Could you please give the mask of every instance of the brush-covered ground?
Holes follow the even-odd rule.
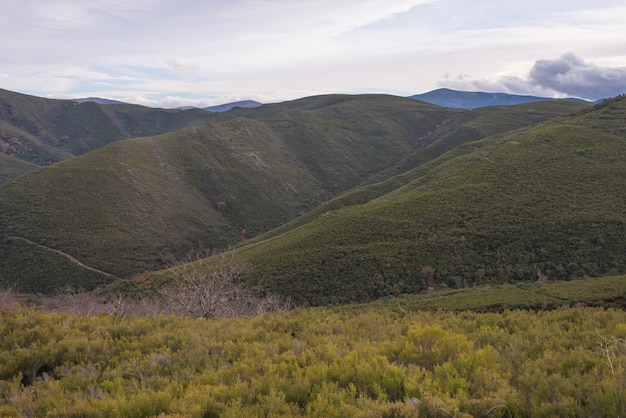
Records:
[[[148,271],[161,269],[187,257],[218,252],[281,226],[318,207],[322,203],[364,184],[377,184],[389,191],[400,184],[380,182],[430,160],[458,145],[501,132],[528,126],[590,107],[586,104],[558,101],[498,109],[469,111],[450,110],[404,98],[378,95],[328,95],[216,114],[189,111],[167,111],[122,105],[79,104],[20,96],[8,100],[3,123],[35,138],[47,138],[56,151],[66,153],[65,160],[0,184],[0,282],[28,292],[51,293],[67,285],[92,289]],[[71,139],[77,135],[98,149],[79,155],[71,142],[55,141],[66,131]],[[20,164],[6,166],[7,177],[31,166],[14,156],[12,161]],[[364,300],[360,294],[347,300]],[[141,134],[154,136],[135,138]]]
[[[587,111],[530,127],[463,144],[411,170],[382,182],[353,190],[326,204],[280,230],[237,250],[254,265],[252,281],[264,281],[271,290],[294,298],[297,303],[324,304],[371,300],[395,293],[415,293],[431,287],[461,288],[478,284],[546,280],[559,280],[624,273],[626,248],[626,97],[619,97]]]
[[[321,416],[622,416],[626,414],[626,328],[625,298],[626,210],[626,97],[617,98],[592,108],[582,103],[536,103],[514,107],[457,111],[386,96],[323,96],[209,116],[199,112],[151,111],[141,107],[84,105],[8,94],[0,89],[0,99],[9,103],[0,110],[0,164],[0,283],[32,294],[16,297],[10,292],[0,292],[0,416]],[[160,268],[189,253],[224,248],[242,240],[244,245],[222,258],[244,263],[250,270],[223,270],[238,280],[214,292],[192,292],[204,310],[188,310],[194,274],[222,277],[214,257],[179,267],[190,275],[179,279],[171,269],[128,280],[131,275]],[[378,300],[370,303],[252,315],[289,306],[282,296],[300,306]],[[102,286],[105,292],[43,298],[61,288]],[[247,316],[217,319],[222,313]],[[82,314],[74,302],[88,303]]]
[[[103,417],[177,416],[182,417],[266,417],[289,416],[335,417],[355,416],[370,417],[483,417],[623,416],[626,412],[626,311],[617,308],[585,306],[600,304],[617,295],[626,296],[626,276],[517,287],[484,287],[461,291],[437,299],[437,293],[406,297],[370,304],[296,310],[253,317],[225,319],[188,319],[178,316],[151,315],[122,317],[114,314],[82,315],[46,311],[12,305],[5,300],[0,323],[0,415],[10,417],[60,416]],[[492,303],[492,296],[511,305],[539,308],[519,310]]]

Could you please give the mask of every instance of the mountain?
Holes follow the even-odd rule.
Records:
[[[21,289],[48,292],[68,283],[79,284],[87,288],[148,270],[157,269],[193,254],[222,249],[276,227],[344,192],[399,161],[419,146],[419,138],[457,112],[411,100],[390,96],[327,96],[265,106],[255,109],[235,109],[216,119],[161,135],[118,141],[88,153],[45,167],[0,186],[0,229],[3,235],[0,247],[0,282],[19,281]]]
[[[212,112],[225,112],[230,110],[234,108],[253,108],[261,106],[263,104],[252,100],[245,100],[243,101],[239,101],[220,105],[207,107],[202,109]]]
[[[364,251],[363,266],[354,269],[349,258],[342,262],[339,255],[350,249],[351,243],[336,249],[333,237],[321,247],[328,247],[328,266],[339,267],[333,274],[322,279],[316,275],[328,272],[307,261],[300,265],[298,258],[282,258],[293,270],[275,266],[281,256],[269,251],[266,263],[260,236],[273,230],[271,242],[291,242],[293,235],[280,236],[283,231],[312,231],[326,212],[363,209],[405,187],[417,174],[438,167],[436,160],[455,153],[467,142],[548,121],[554,117],[590,108],[589,104],[564,101],[555,101],[500,108],[468,110],[448,109],[405,98],[377,95],[326,95],[215,114],[203,111],[164,111],[124,105],[73,104],[67,111],[86,105],[100,112],[115,111],[132,121],[146,120],[132,115],[151,116],[164,127],[183,127],[152,136],[122,139],[0,184],[0,283],[13,284],[23,291],[49,293],[68,284],[88,289],[165,267],[185,258],[218,251],[242,243],[255,266],[256,278],[270,276],[266,283],[292,293],[300,301],[323,303],[340,300],[332,291],[322,298],[314,292],[326,292],[324,283],[346,272],[346,289],[353,289],[354,273],[366,272],[372,258]],[[373,297],[369,283],[363,282],[354,293],[341,296],[345,300],[358,300]],[[356,246],[361,245],[358,236],[371,237],[367,222],[345,236],[354,236]],[[304,294],[297,283],[319,282],[318,290]],[[320,254],[319,241],[310,241],[311,257]],[[107,124],[90,125],[87,118],[82,125],[87,133]],[[66,105],[58,102],[35,103],[44,109]],[[285,256],[310,244],[303,242],[284,251]],[[37,118],[39,126],[50,126],[51,121]],[[391,243],[389,258],[393,258],[397,245]],[[337,222],[337,233],[345,227]],[[323,227],[314,234],[325,234]],[[371,245],[385,245],[374,240]]]
[[[254,273],[248,280],[262,282],[268,289],[294,298],[298,303],[323,304],[370,300],[394,294],[419,292],[428,288],[455,288],[487,283],[565,279],[623,273],[626,265],[626,130],[623,117],[626,112],[626,95],[603,103],[592,109],[526,128],[514,130],[463,144],[406,172],[378,183],[355,189],[317,208],[302,222],[295,222],[282,229],[283,234],[275,234],[241,247],[236,253],[253,264]]]
[[[133,137],[157,135],[179,129],[210,118],[207,113],[199,109],[184,112],[174,110],[156,109],[126,104],[116,104],[104,105],[91,102],[79,103],[69,100],[46,99],[12,92],[0,89],[0,149],[3,154],[10,155],[24,162],[41,166],[49,165],[90,151],[120,140]]]
[[[410,96],[410,98],[445,107],[470,109],[488,106],[505,106],[548,100],[556,100],[552,98],[541,97],[526,95],[517,95],[502,93],[470,92],[453,90],[442,88],[425,93]],[[564,100],[584,101],[580,99],[569,98]]]
[[[77,103],[85,103],[89,102],[108,105],[111,104],[127,104],[127,103],[115,100],[101,98],[95,97],[87,97],[89,98],[85,98],[73,99],[71,100]]]

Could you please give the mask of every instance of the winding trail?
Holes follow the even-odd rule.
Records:
[[[53,252],[65,258],[74,264],[80,267],[97,273],[113,279],[122,279],[111,274],[87,265],[83,263],[74,257],[62,251],[51,248],[22,237],[12,236],[7,236],[7,238],[12,240],[21,241],[45,250]]]

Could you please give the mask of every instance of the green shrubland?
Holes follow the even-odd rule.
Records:
[[[136,417],[161,416],[317,416],[321,417],[454,416],[619,416],[626,413],[626,314],[620,309],[566,307],[548,311],[505,310],[500,313],[402,311],[379,305],[364,305],[350,310],[319,308],[237,319],[190,319],[164,315],[122,318],[114,315],[83,316],[45,312],[31,308],[5,307],[0,313],[0,415],[20,417],[49,416],[113,416]]]
[[[209,113],[198,109],[186,111],[148,108],[143,106],[125,104],[103,105],[89,102],[80,104],[70,100],[55,100],[26,95],[0,89],[0,152],[14,157],[24,162],[44,166],[79,155],[126,138],[149,136],[170,132],[210,119]]]
[[[254,264],[254,280],[265,280],[270,289],[292,296],[299,303],[323,304],[370,300],[395,293],[413,293],[430,288],[459,288],[489,283],[532,282],[539,280],[565,280],[623,273],[626,265],[626,170],[626,132],[623,128],[626,98],[619,97],[591,110],[526,129],[501,134],[462,145],[414,169],[379,184],[356,190],[319,208],[302,223],[290,225],[293,229],[243,247],[238,251]]]
[[[384,97],[354,99],[346,97],[336,102],[310,107],[304,99],[300,105],[273,105],[252,117],[209,114],[201,124],[195,119],[185,128],[162,135],[119,141],[86,154],[49,166],[0,186],[0,228],[4,237],[0,251],[2,266],[0,280],[6,283],[17,282],[24,291],[52,291],[55,281],[70,280],[63,277],[67,259],[54,250],[70,255],[85,264],[115,276],[124,277],[170,265],[183,257],[222,249],[280,225],[316,206],[322,201],[358,184],[375,172],[385,169],[414,148],[406,141],[414,123],[423,124],[426,131],[444,120],[450,111],[407,99]],[[23,248],[26,242],[33,242],[31,250],[49,250],[46,257],[37,257],[33,267],[19,263],[29,252]],[[93,105],[102,113],[141,109]],[[51,102],[62,108],[69,106],[74,110],[85,106]],[[160,123],[166,124],[164,116],[146,111]],[[184,119],[180,110],[165,113]],[[75,281],[75,285],[91,286],[91,281],[83,284]],[[47,109],[51,104],[34,102]],[[26,239],[17,242],[13,237]]]
[[[360,189],[339,204],[377,197],[394,189],[401,183],[373,184],[409,167],[426,162],[457,145],[495,133],[524,126],[572,112],[572,104],[556,102],[531,108],[517,107],[496,111],[491,119],[485,111],[468,112],[446,109],[404,98],[379,95],[339,95],[321,96],[216,114],[200,111],[159,110],[127,105],[101,105],[39,99],[21,95],[8,95],[5,115],[0,112],[0,135],[40,143],[51,160],[64,160],[0,185],[0,282],[18,285],[23,291],[51,293],[66,284],[92,289],[113,280],[163,268],[189,256],[218,252],[283,225],[359,185],[370,184],[370,189]],[[93,269],[71,262],[72,258]]]

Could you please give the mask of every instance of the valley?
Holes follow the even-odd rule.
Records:
[[[549,219],[545,206],[532,206],[532,200],[563,188],[548,170],[580,170],[570,164],[586,161],[585,133],[576,144],[535,144],[533,129],[560,130],[549,125],[559,117],[583,120],[585,112],[595,113],[587,102],[555,101],[465,110],[443,108],[406,98],[378,95],[328,95],[217,113],[200,110],[162,110],[122,104],[74,103],[6,93],[3,136],[15,134],[21,143],[33,145],[3,157],[12,164],[2,164],[7,180],[0,186],[1,282],[27,292],[51,293],[68,285],[89,289],[112,285],[118,276],[127,287],[153,272],[181,262],[231,249],[254,265],[248,283],[264,283],[267,291],[294,298],[297,303],[319,304],[371,300],[394,293],[419,292],[431,285],[461,287],[492,281],[537,279],[537,271],[554,279],[569,265],[576,264],[583,275],[621,271],[619,220],[623,210],[619,199],[611,201],[605,215],[599,214],[592,236],[581,240],[601,240],[612,249],[596,259],[573,260],[568,254],[540,260],[526,248],[540,237],[529,238],[525,232],[510,230],[508,208],[495,195],[516,206],[517,217]],[[607,186],[621,193],[619,162],[603,163],[615,145],[602,135],[593,147],[597,164],[586,167],[589,178],[608,176]],[[508,236],[510,257],[494,253],[482,243],[494,246],[499,236]],[[555,213],[575,202],[555,195],[549,199]],[[532,162],[543,159],[559,161],[541,174]],[[537,252],[559,254],[565,250],[551,247],[549,238]],[[592,193],[604,190],[590,184],[590,190],[571,190],[569,196]],[[568,152],[542,155],[549,147],[562,146]],[[615,106],[620,110],[620,99],[604,106],[604,112]],[[541,235],[563,236],[554,227]],[[522,188],[506,198],[520,184],[532,185],[533,189]],[[584,205],[570,211],[579,218]],[[539,222],[533,229],[540,231],[547,228]],[[450,261],[445,266],[435,253]],[[63,141],[84,134],[79,141]],[[559,229],[573,227],[560,221]],[[528,132],[526,143],[518,138]],[[541,183],[549,177],[555,184]],[[499,219],[498,224],[482,224]]]
[[[124,104],[72,103],[2,92],[0,183],[0,416],[75,416],[180,417],[235,416],[404,417],[621,416],[625,414],[626,320],[626,97],[617,97],[598,104],[555,100],[469,110],[445,108],[406,98],[378,95],[331,95],[226,111],[148,109]]]

